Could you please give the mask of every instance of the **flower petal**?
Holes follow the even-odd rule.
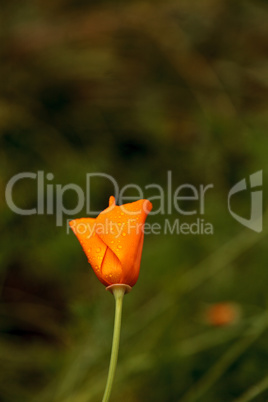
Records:
[[[139,275],[141,259],[142,254],[144,237],[144,233],[142,231],[142,235],[140,236],[140,240],[138,245],[135,260],[132,269],[125,271],[122,279],[122,283],[125,283],[132,287],[133,286],[134,286],[137,281]]]
[[[107,247],[106,251],[101,268],[101,274],[104,279],[109,285],[119,283],[124,283],[124,281],[122,281],[122,266],[119,260],[114,253],[114,252]]]
[[[110,284],[107,280],[107,283],[102,276],[101,269],[103,262],[103,260],[107,250],[107,246],[95,232],[96,228],[96,219],[90,218],[82,218],[80,219],[76,219],[69,222],[71,228],[78,239],[95,273],[100,281],[106,286]]]

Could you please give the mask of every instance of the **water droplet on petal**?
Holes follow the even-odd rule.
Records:
[[[118,245],[118,247],[117,245],[118,249],[122,249],[122,245]]]
[[[124,232],[123,231],[122,236],[126,236],[126,233]]]
[[[97,253],[101,251],[101,248],[99,247],[97,247],[96,251]]]

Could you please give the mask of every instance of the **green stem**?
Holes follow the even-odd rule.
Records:
[[[120,337],[121,323],[122,307],[123,301],[123,297],[126,291],[125,285],[115,285],[109,289],[113,294],[115,299],[115,314],[114,327],[112,347],[110,362],[108,376],[105,390],[102,402],[108,402],[109,400],[112,388],[117,362],[119,346]]]

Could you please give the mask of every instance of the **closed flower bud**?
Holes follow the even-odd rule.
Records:
[[[132,287],[138,279],[144,238],[144,225],[146,218],[152,207],[151,201],[145,200],[141,200],[119,206],[115,206],[115,198],[111,196],[109,202],[109,207],[100,213],[96,219],[90,218],[84,218],[72,220],[70,225],[74,233],[77,237],[94,271],[98,278],[106,287],[115,284],[124,284]]]

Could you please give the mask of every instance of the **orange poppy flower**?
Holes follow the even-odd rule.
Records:
[[[214,304],[207,309],[206,314],[206,320],[210,325],[217,326],[224,326],[232,324],[236,322],[239,318],[240,313],[239,308],[239,307],[236,303],[226,302],[220,302],[222,303],[218,303]]]
[[[90,218],[83,218],[73,220],[69,223],[74,233],[77,237],[94,271],[98,278],[105,286],[109,286],[113,284],[124,284],[132,287],[136,282],[138,278],[144,237],[144,225],[146,218],[152,207],[151,201],[145,200],[141,200],[119,206],[115,206],[115,199],[112,195],[109,200],[109,207],[100,213],[96,219]]]

